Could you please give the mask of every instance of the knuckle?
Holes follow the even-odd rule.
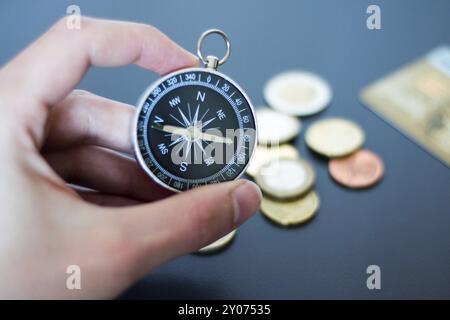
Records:
[[[57,30],[65,29],[67,24],[67,16],[64,15],[59,18],[53,26],[52,29]]]
[[[89,18],[82,16],[79,17],[79,21],[81,28],[80,30],[76,29],[73,29],[70,15],[66,15],[61,17],[49,30],[46,34],[48,36],[53,36],[57,38],[63,38],[72,42],[73,46],[82,46],[91,32],[92,27],[95,19]]]
[[[69,94],[69,98],[77,98],[87,96],[91,96],[94,95],[90,92],[86,90],[82,89],[75,89]]]
[[[135,26],[134,30],[135,32],[140,33],[146,35],[152,35],[160,32],[156,27],[150,24],[144,23],[130,23]]]
[[[150,24],[144,24],[142,23],[138,25],[142,26],[140,27],[143,28],[144,32],[151,33],[155,33],[160,31],[157,28]]]
[[[58,107],[56,114],[58,119],[57,124],[64,125],[65,129],[69,131],[78,132],[83,139],[82,143],[89,143],[97,138],[96,124],[96,120],[92,113],[87,109],[92,103],[93,94],[84,90],[73,90]]]
[[[66,30],[70,30],[68,27],[68,23],[70,22],[69,18],[70,20],[71,15],[64,15],[59,18],[53,26],[52,30],[57,30],[61,31]],[[82,15],[79,15],[80,23],[81,24],[83,28],[89,27],[93,24],[96,19],[87,17]]]
[[[77,102],[73,95],[66,98],[58,109],[55,109],[55,112],[57,112],[59,116],[59,122],[65,124],[65,126],[69,126],[69,128],[73,126],[76,119],[78,119],[77,114],[79,113],[78,110],[79,107]]]
[[[173,49],[169,44],[167,36],[154,26],[150,25],[142,24],[140,31],[144,36],[142,41],[141,50],[141,56],[145,52],[151,52],[152,62],[154,66],[154,71],[161,74],[165,72],[170,61],[171,50]],[[159,43],[159,45],[155,45],[155,43]]]

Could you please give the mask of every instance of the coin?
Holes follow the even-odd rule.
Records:
[[[352,121],[340,118],[329,118],[327,119],[317,121],[310,126],[307,131],[305,136],[305,140],[308,146],[316,152],[328,157],[338,157],[348,155],[361,147],[365,138],[362,128],[357,124]]]
[[[221,238],[206,246],[198,250],[198,253],[204,254],[213,253],[223,249],[224,248],[230,244],[234,238],[236,234],[236,230],[234,230],[229,233]]]
[[[320,205],[319,197],[315,191],[310,191],[301,198],[290,201],[277,201],[263,196],[261,203],[261,212],[272,221],[283,226],[292,226],[307,222],[309,220],[314,217]]]
[[[263,90],[264,97],[269,106],[284,113],[297,116],[302,116],[311,115],[320,112],[328,106],[332,98],[332,91],[327,81],[318,75],[309,72],[301,71],[287,71],[277,75],[268,81]]]
[[[375,184],[383,177],[384,171],[384,167],[383,162],[380,157],[370,150],[363,149],[357,151],[349,156],[342,158],[331,159],[328,166],[330,175],[332,176],[334,180],[341,184],[350,188],[364,188],[369,187]]]
[[[300,130],[300,124],[299,120],[291,116],[266,108],[258,108],[256,111],[256,116],[258,128],[258,143],[266,145],[277,144],[283,143],[291,140],[299,134]]]
[[[288,144],[284,144],[279,146],[275,145],[270,147],[258,145],[255,150],[254,154],[245,173],[252,177],[255,177],[259,171],[262,165],[274,159],[286,158],[289,159],[295,159],[299,158],[299,154],[296,148]]]
[[[254,179],[264,193],[278,199],[287,199],[300,196],[311,188],[315,179],[315,172],[309,163],[301,159],[288,159],[283,158],[270,161],[262,166]]]

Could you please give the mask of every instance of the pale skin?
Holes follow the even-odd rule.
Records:
[[[179,256],[193,252],[230,232],[249,218],[259,207],[261,193],[255,184],[242,180],[204,187],[174,195],[158,186],[147,177],[132,157],[123,156],[117,152],[132,154],[131,128],[134,109],[126,104],[74,89],[90,66],[115,67],[134,63],[140,67],[161,74],[197,65],[197,59],[153,27],[139,24],[83,18],[81,30],[68,30],[64,18],[0,70],[0,204],[0,298],[111,298],[117,296],[132,284],[158,266]],[[78,265],[81,269],[81,290],[67,290],[66,284],[68,265]],[[75,184],[94,190],[71,188]]]

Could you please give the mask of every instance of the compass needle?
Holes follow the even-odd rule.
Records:
[[[221,143],[225,143],[229,144],[234,142],[229,138],[217,135],[205,133],[202,133],[202,140]]]
[[[184,127],[179,127],[168,125],[163,125],[165,126],[159,125],[152,125],[152,129],[153,128],[160,131],[168,133],[163,136],[170,136],[170,137],[174,135],[185,136],[190,134],[188,130]]]

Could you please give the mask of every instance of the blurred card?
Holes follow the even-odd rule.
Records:
[[[383,118],[395,126],[450,167],[450,46],[441,46],[432,51],[424,57],[388,75],[365,88],[361,93],[361,101]]]

